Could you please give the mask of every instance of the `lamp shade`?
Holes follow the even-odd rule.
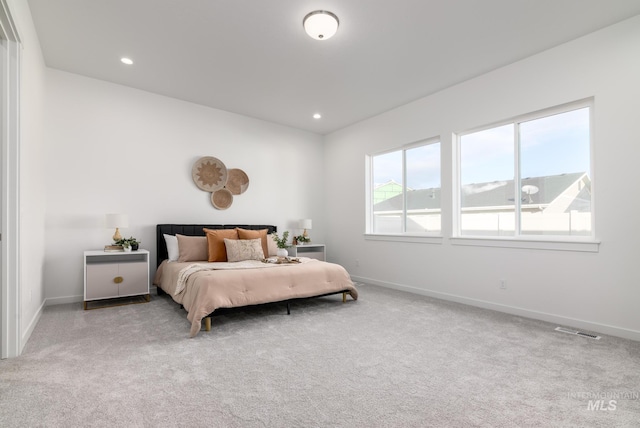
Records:
[[[109,228],[120,228],[120,227],[124,228],[128,227],[128,216],[125,214],[110,213],[112,214],[106,214],[106,227]]]
[[[339,25],[339,21],[336,15],[328,11],[320,10],[316,10],[306,15],[303,20],[303,25],[307,34],[314,39],[319,40],[326,40],[333,36],[337,31]]]
[[[301,220],[300,221],[300,228],[304,229],[308,229],[311,230],[312,228],[312,220],[310,219],[303,219]]]

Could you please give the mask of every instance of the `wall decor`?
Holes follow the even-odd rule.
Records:
[[[245,192],[249,185],[249,179],[247,175],[243,170],[234,168],[228,170],[228,176],[227,183],[225,187],[234,195],[239,195]]]
[[[212,193],[211,196],[211,201],[214,207],[221,210],[229,208],[233,202],[233,196],[231,192],[227,189],[223,188]]]
[[[249,183],[249,179],[247,175],[243,170],[235,168],[228,169],[222,161],[212,156],[207,156],[199,159],[195,162],[192,168],[192,178],[197,187],[204,191],[211,192],[211,203],[217,209],[223,210],[229,208],[233,202],[234,195],[239,195],[243,193],[247,190]]]
[[[196,185],[202,190],[212,192],[222,188],[226,184],[228,175],[227,169],[223,162],[216,158],[208,156],[200,158],[192,167],[192,177]]]

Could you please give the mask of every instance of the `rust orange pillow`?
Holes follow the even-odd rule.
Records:
[[[204,233],[205,231],[208,247],[208,262],[227,262],[227,253],[224,241],[224,239],[238,239],[238,234],[236,229],[216,229],[216,230],[204,228]]]
[[[251,230],[236,228],[237,234],[239,239],[260,239],[264,255],[268,258],[269,251],[267,239],[267,235],[268,229],[255,230]]]

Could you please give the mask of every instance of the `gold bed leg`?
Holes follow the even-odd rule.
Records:
[[[205,331],[211,331],[211,317],[205,317]]]
[[[146,302],[150,302],[151,298],[151,295],[149,294],[147,294],[143,297],[145,297]]]
[[[344,292],[342,294],[342,299],[343,303],[346,303],[346,298],[347,294],[348,293]]]

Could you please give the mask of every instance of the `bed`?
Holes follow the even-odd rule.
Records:
[[[187,311],[187,319],[191,322],[190,337],[198,335],[204,320],[205,331],[211,331],[211,316],[231,309],[264,304],[285,303],[289,315],[291,301],[341,294],[344,303],[348,294],[355,301],[359,296],[346,270],[340,265],[303,257],[295,259],[296,263],[273,263],[284,261],[270,258],[271,264],[258,259],[246,260],[218,259],[222,255],[217,254],[219,242],[214,243],[211,236],[228,235],[237,231],[241,240],[248,239],[242,243],[257,247],[259,239],[266,256],[274,253],[270,235],[278,230],[274,225],[218,225],[160,224],[156,227],[156,258],[157,270],[153,283],[157,286],[159,295],[167,294]],[[237,243],[225,241],[229,251]],[[207,243],[206,249],[202,248],[203,242]]]

